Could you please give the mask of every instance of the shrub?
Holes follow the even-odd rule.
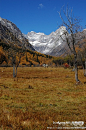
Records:
[[[65,63],[63,64],[65,68],[69,68],[69,64],[67,63]]]

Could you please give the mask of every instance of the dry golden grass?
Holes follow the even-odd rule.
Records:
[[[74,73],[71,69],[57,68],[47,68],[37,67],[39,68],[33,67],[22,67],[18,68],[18,74],[16,79],[12,78],[12,72],[13,68],[6,68],[2,67],[4,68],[0,68],[0,130],[47,130],[47,127],[52,126],[53,126],[53,121],[80,121],[84,121],[86,125],[86,77],[84,77],[83,72],[82,70],[79,70],[79,78],[82,82],[78,85],[76,85],[74,77]]]

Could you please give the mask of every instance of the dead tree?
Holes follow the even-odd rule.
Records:
[[[74,17],[73,12],[73,10],[68,8],[68,5],[66,9],[65,10],[63,6],[62,9],[58,12],[60,17],[62,21],[62,26],[65,26],[66,28],[66,29],[63,34],[65,37],[65,39],[63,39],[63,37],[61,34],[60,37],[61,38],[64,40],[62,41],[66,40],[65,41],[67,44],[69,48],[70,52],[70,53],[74,55],[74,62],[75,74],[75,78],[76,82],[80,82],[80,80],[78,78],[78,72],[77,61],[77,57],[76,44],[79,43],[77,42],[81,40],[81,35],[80,37],[79,33],[81,30],[81,26],[80,25],[81,19],[79,19],[76,17]]]
[[[83,55],[84,63],[84,76],[86,76],[86,47],[84,47],[82,54]]]
[[[79,49],[78,54],[78,59],[81,64],[83,68],[83,73],[85,77],[86,75],[86,47],[84,47],[83,51],[80,51]]]
[[[17,75],[17,69],[21,61],[21,57],[25,54],[24,53],[23,51],[16,48],[11,48],[13,47],[9,48],[8,53],[8,59],[11,60],[11,63],[13,67],[13,77],[14,79]]]
[[[1,25],[2,30],[4,30],[4,32],[9,32],[7,37],[4,37],[4,33],[2,32],[0,32],[1,35],[0,36],[3,38],[1,39],[5,39],[4,40],[9,47],[7,47],[9,48],[5,50],[7,50],[8,60],[10,60],[13,67],[13,77],[15,78],[17,75],[17,69],[20,63],[21,59],[21,58],[24,54],[26,50],[25,42],[24,44],[21,43],[21,44],[20,48],[18,45],[17,47],[17,42],[16,41],[18,40],[18,42],[21,42],[20,40],[17,39],[15,35],[14,35],[7,29],[1,24],[0,27]]]

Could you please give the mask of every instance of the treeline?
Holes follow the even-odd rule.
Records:
[[[66,63],[70,66],[74,66],[74,55],[68,55],[70,54],[66,55],[65,57],[54,57],[53,59],[53,63],[55,63],[55,66],[60,66],[61,64],[61,66],[65,64]],[[77,60],[78,66],[83,66],[84,65],[85,67],[86,55],[86,48],[83,48],[85,49],[81,51],[79,50],[77,54]]]
[[[39,52],[28,50],[22,47],[22,48],[16,45],[10,44],[8,44],[4,42],[1,40],[0,41],[0,60],[3,62],[0,62],[0,64],[8,66],[12,66],[14,64],[11,62],[15,62],[13,60],[14,58],[17,65],[19,60],[19,65],[22,66],[40,66],[44,63],[49,64],[51,64],[53,58],[52,56],[39,53]],[[1,56],[1,55],[5,55],[4,56],[6,60],[4,60]]]
[[[73,66],[74,64],[74,55],[68,54],[67,55],[62,57],[63,56],[59,57],[55,57],[48,55],[42,54],[38,52],[29,50],[26,50],[26,49],[22,47],[22,48],[18,46],[13,44],[9,44],[5,42],[2,40],[0,40],[0,64],[4,66],[11,66],[14,64],[11,62],[14,62],[13,59],[15,59],[15,65],[16,64],[18,64],[18,66],[42,66],[42,64],[48,64],[48,66],[56,66],[56,67],[60,65],[62,65],[66,63],[70,66]],[[83,67],[85,66],[86,56],[86,46],[84,46],[80,49],[81,48],[77,49],[77,58],[78,66],[83,66]]]
[[[74,55],[69,55],[69,54],[63,57],[62,56],[60,57],[55,57],[48,55],[42,54],[38,52],[24,49],[24,48],[22,49],[21,47],[14,45],[10,45],[5,43],[1,41],[0,42],[0,64],[8,66],[12,66],[12,61],[13,57],[15,57],[14,60],[15,58],[18,65],[18,59],[19,61],[19,65],[22,66],[42,66],[42,64],[48,64],[48,66],[56,66],[56,67],[61,65],[61,66],[65,64],[66,62],[69,66],[73,66],[74,64]],[[85,66],[86,56],[86,47],[84,46],[80,51],[80,49],[78,50],[77,48],[77,58],[78,66],[83,66],[83,67]]]

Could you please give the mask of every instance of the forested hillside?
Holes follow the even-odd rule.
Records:
[[[7,66],[12,66],[12,62],[11,64],[12,59],[12,55],[14,55],[17,63],[17,59],[18,61],[21,56],[21,60],[19,64],[20,66],[24,65],[22,66],[40,66],[45,63],[46,64],[51,64],[52,62],[53,57],[51,56],[42,54],[35,51],[30,50],[22,48],[16,45],[10,45],[7,43],[6,43],[2,40],[0,40],[0,61],[1,61],[0,63]]]

